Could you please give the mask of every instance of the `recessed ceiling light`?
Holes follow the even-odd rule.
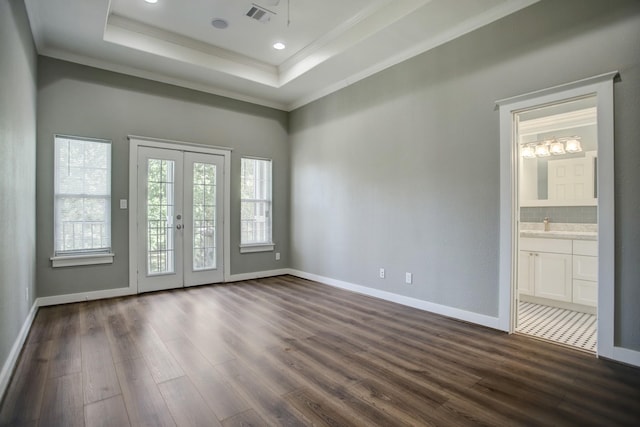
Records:
[[[221,29],[225,29],[227,28],[229,24],[228,23],[225,19],[219,18],[214,18],[211,23],[214,28]]]
[[[159,0],[145,0],[145,2],[152,4],[158,3],[156,2]]]
[[[278,50],[282,50],[286,47],[284,43],[278,42],[273,45],[274,50],[275,49]]]

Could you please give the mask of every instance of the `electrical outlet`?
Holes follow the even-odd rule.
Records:
[[[385,270],[384,268],[380,268],[379,271],[379,278],[384,279],[385,277]]]
[[[408,284],[412,284],[412,273],[407,272],[405,276],[405,283]]]
[[[275,255],[275,260],[277,261],[281,259],[281,256],[279,252],[276,252]]]

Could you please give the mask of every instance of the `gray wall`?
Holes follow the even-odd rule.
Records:
[[[616,339],[620,345],[640,351],[640,222],[637,215],[640,210],[640,119],[640,1],[552,0],[543,1],[513,15],[375,75],[293,112],[290,118],[292,177],[291,265],[300,270],[491,316],[498,315],[499,149],[499,118],[494,101],[618,69],[622,79],[615,84],[616,274]],[[404,285],[404,272],[414,273],[414,285]],[[387,268],[387,279],[377,279],[378,267]]]
[[[128,211],[119,209],[118,199],[128,199],[129,145],[126,137],[130,134],[229,147],[233,148],[231,174],[231,274],[277,269],[288,266],[289,222],[289,180],[288,113],[238,101],[48,58],[40,57],[38,71],[37,214],[38,245],[37,250],[38,296],[47,296],[124,287],[128,285]],[[52,269],[49,259],[53,251],[53,195],[54,137],[55,133],[108,139],[112,141],[112,244],[116,257],[113,265],[58,268]],[[273,158],[274,241],[283,258],[277,262],[272,252],[248,254],[239,254],[239,207],[240,158],[243,154]]]
[[[4,364],[35,299],[35,192],[36,102],[36,55],[25,10],[22,1],[0,0],[0,225],[0,369]],[[26,298],[26,288],[30,298]]]

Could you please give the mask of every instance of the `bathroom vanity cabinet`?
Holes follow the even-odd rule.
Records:
[[[528,295],[549,300],[591,306],[597,306],[597,241],[591,241],[549,238],[520,238],[520,244],[518,278],[518,290],[521,295]]]
[[[573,243],[573,283],[573,296],[572,301],[575,303],[592,306],[597,306],[597,301],[598,260],[597,255],[597,242],[593,241],[579,241],[575,240]]]
[[[570,302],[572,298],[572,241],[560,239],[526,238],[520,240],[520,255],[519,278],[518,282],[520,293],[561,301]]]

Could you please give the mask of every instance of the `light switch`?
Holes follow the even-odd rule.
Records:
[[[120,199],[120,209],[127,209],[128,206],[127,199]]]

